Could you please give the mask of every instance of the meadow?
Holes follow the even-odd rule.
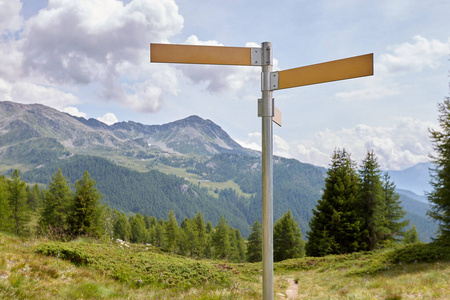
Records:
[[[162,252],[157,248],[150,245],[140,245],[108,241],[101,241],[82,238],[67,243],[51,241],[41,238],[22,238],[0,233],[0,298],[5,299],[261,299],[261,263],[233,263],[211,260],[195,260]],[[275,264],[275,299],[450,299],[450,252],[448,246],[433,244],[414,244],[386,249],[342,255],[332,255],[318,258],[308,257],[283,261]]]

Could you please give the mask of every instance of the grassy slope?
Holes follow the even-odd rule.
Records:
[[[261,299],[261,264],[232,264],[219,261],[203,260],[198,261],[162,253],[157,249],[150,246],[138,245],[121,245],[117,243],[96,243],[80,240],[69,243],[50,242],[40,239],[21,239],[0,233],[0,298],[50,299],[54,298],[77,299],[157,299],[234,299]],[[288,279],[295,279],[298,283],[299,298],[316,299],[450,299],[450,253],[447,248],[434,248],[427,244],[418,245],[368,253],[329,256],[322,258],[308,258],[289,260],[275,264],[275,287],[276,299],[283,299],[288,285]]]

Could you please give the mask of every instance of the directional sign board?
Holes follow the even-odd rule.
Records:
[[[272,72],[271,77],[271,88],[275,90],[315,84],[354,78],[373,75],[373,54],[364,55],[338,60],[307,66],[287,70],[276,72]]]
[[[252,52],[260,48],[238,47],[208,46],[188,45],[163,44],[150,44],[151,62],[181,63],[190,64],[202,64],[225,65],[241,65],[246,66],[257,65],[252,58]]]

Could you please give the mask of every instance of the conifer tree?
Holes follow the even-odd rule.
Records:
[[[298,258],[303,257],[305,253],[304,244],[299,226],[292,214],[290,210],[282,216],[274,225],[274,249],[273,247],[274,255],[274,261],[276,262],[288,259],[294,258]]]
[[[173,210],[170,210],[166,224],[165,229],[165,234],[166,238],[165,242],[166,250],[173,253],[176,253],[177,249],[177,244],[179,233],[179,229],[175,214]]]
[[[400,197],[395,191],[395,184],[391,182],[388,173],[384,173],[382,180],[383,194],[383,206],[386,223],[385,224],[384,236],[381,239],[395,242],[398,241],[398,237],[402,236],[403,229],[409,224],[409,220],[402,220],[406,214],[401,205]]]
[[[129,220],[130,225],[131,229],[131,242],[135,243],[139,243],[144,244],[147,240],[147,228],[146,230],[144,218],[139,212],[135,216],[131,216]]]
[[[200,210],[195,216],[194,219],[195,231],[197,236],[198,242],[198,254],[199,256],[203,256],[207,243],[207,235],[206,231],[205,220]]]
[[[256,220],[253,225],[251,229],[251,232],[248,238],[247,251],[247,261],[252,262],[258,262],[262,261],[262,225],[258,222],[260,221]]]
[[[438,222],[439,230],[438,240],[444,241],[450,244],[450,97],[445,97],[443,103],[438,104],[440,132],[439,130],[430,129],[431,138],[433,142],[433,147],[436,153],[430,157],[433,159],[434,168],[431,171],[431,183],[433,190],[429,193],[427,195],[431,205],[427,214],[432,218]]]
[[[411,244],[420,242],[420,241],[417,230],[414,224],[413,223],[412,227],[405,232],[403,240],[402,240],[404,244]]]
[[[26,184],[24,181],[21,181],[19,171],[16,169],[11,175],[11,179],[8,185],[9,196],[10,216],[11,223],[13,228],[13,232],[19,236],[25,235],[27,232],[26,224],[27,225],[30,219],[30,210],[27,204],[27,197],[25,188]]]
[[[73,235],[80,236],[87,235],[97,237],[101,236],[102,226],[101,213],[100,199],[102,196],[95,186],[97,185],[95,181],[86,170],[81,180],[77,180],[74,201],[68,220],[70,231]]]
[[[361,231],[363,223],[361,216],[361,209],[358,205],[358,189],[359,179],[355,170],[354,163],[350,158],[350,154],[343,150],[337,150],[334,151],[330,168],[328,169],[325,181],[325,188],[322,196],[313,212],[313,216],[310,221],[310,230],[307,234],[309,238],[305,248],[308,256],[323,256],[329,254],[334,254],[347,253],[366,249],[366,243],[362,242],[362,238],[365,233]]]
[[[131,237],[131,226],[127,217],[126,216],[124,212],[120,213],[116,210],[115,209],[115,213],[117,216],[115,222],[113,223],[114,233],[114,238],[123,240],[124,241],[130,241]]]
[[[226,222],[226,219],[221,215],[220,214],[220,219],[217,225],[216,224],[215,230],[212,237],[212,241],[214,249],[214,256],[217,258],[223,259],[227,257],[229,255],[231,247],[230,243],[228,226]]]
[[[9,195],[8,186],[8,180],[7,180],[4,175],[0,176],[0,231],[10,231],[11,227],[10,216]]]
[[[36,184],[30,189],[27,185],[27,203],[31,210],[35,212],[39,209],[42,204],[43,200],[43,194],[41,190],[37,184]]]
[[[47,190],[44,196],[43,206],[41,216],[39,223],[44,230],[48,230],[50,228],[58,231],[61,233],[65,232],[68,228],[67,220],[68,212],[72,205],[73,195],[67,180],[63,175],[60,167],[54,174]]]
[[[383,204],[383,188],[380,175],[381,173],[377,159],[373,151],[368,151],[359,171],[360,183],[359,200],[364,223],[365,232],[367,232],[366,242],[369,250],[374,250],[386,232],[385,227],[387,222]]]

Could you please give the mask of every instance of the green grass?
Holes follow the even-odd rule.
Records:
[[[69,243],[55,242],[42,239],[26,239],[0,233],[0,298],[5,299],[155,299],[228,299],[261,299],[262,263],[245,263],[235,264],[222,261],[204,260],[195,260],[165,253],[151,246],[99,242],[87,239],[79,239]],[[285,299],[286,291],[290,286],[288,279],[298,282],[298,299],[450,299],[450,252],[448,247],[431,244],[418,244],[377,251],[342,255],[332,255],[321,258],[308,257],[275,263],[275,278],[274,283],[275,299]]]

